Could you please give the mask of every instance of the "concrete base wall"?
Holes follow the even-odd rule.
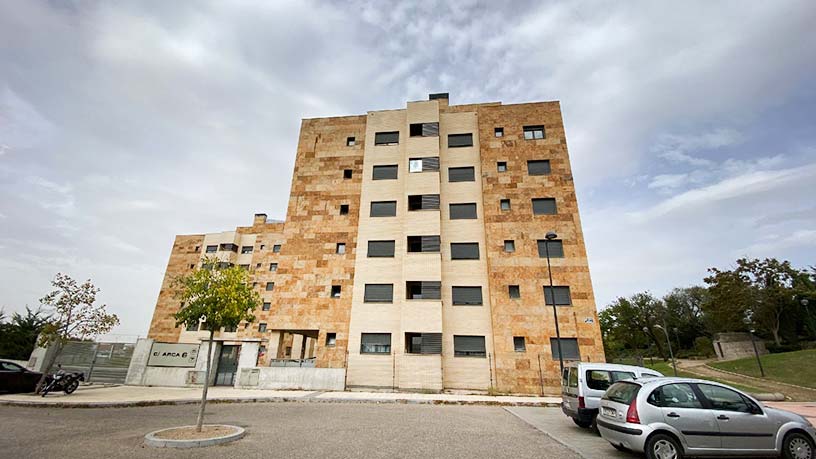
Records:
[[[343,391],[345,384],[345,369],[321,368],[277,367],[256,367],[254,368],[241,368],[237,379],[236,387],[248,389],[278,389],[301,390],[320,390]]]
[[[148,338],[138,340],[136,344],[125,381],[126,385],[158,386],[175,387],[192,387],[201,385],[203,377],[206,371],[206,357],[208,353],[209,344],[205,342],[200,343],[198,358],[195,367],[156,367],[146,366],[154,340]],[[215,381],[215,365],[218,363],[214,361],[211,370],[210,385]],[[218,352],[220,345],[217,341],[214,347],[214,352]]]
[[[713,346],[718,360],[731,360],[755,356],[754,345],[756,345],[756,352],[760,355],[768,354],[764,341],[755,338],[753,342],[749,333],[721,333],[716,335],[713,341]]]

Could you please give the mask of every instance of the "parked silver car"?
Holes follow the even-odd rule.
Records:
[[[644,452],[649,459],[679,459],[685,456],[779,456],[792,459],[816,459],[816,429],[803,417],[796,414],[764,406],[749,395],[725,385],[709,381],[685,378],[656,378],[617,382],[608,389],[601,400],[597,424],[602,437],[618,449]]]

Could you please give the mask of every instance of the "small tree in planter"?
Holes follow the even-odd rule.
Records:
[[[226,267],[214,258],[208,258],[203,261],[204,268],[194,271],[188,275],[178,277],[174,282],[177,289],[177,296],[183,305],[179,311],[173,315],[177,325],[196,326],[200,325],[209,332],[205,377],[203,384],[202,398],[195,430],[201,433],[211,370],[213,341],[214,332],[223,328],[236,328],[242,322],[251,322],[255,319],[253,312],[261,302],[259,294],[252,289],[248,273],[244,268],[233,266]]]

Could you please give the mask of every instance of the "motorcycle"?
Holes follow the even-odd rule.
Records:
[[[60,367],[58,371],[54,374],[46,377],[46,381],[41,391],[41,396],[44,397],[49,392],[58,391],[62,391],[67,395],[73,393],[78,388],[80,381],[84,381],[84,372],[67,372]]]

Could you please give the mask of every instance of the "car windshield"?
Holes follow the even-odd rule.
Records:
[[[614,384],[607,390],[602,399],[629,405],[637,395],[640,389],[640,385],[628,382],[619,382]]]

